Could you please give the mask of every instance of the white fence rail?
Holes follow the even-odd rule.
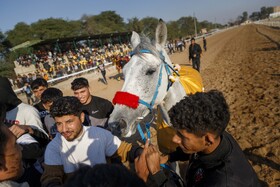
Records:
[[[97,66],[87,69],[77,72],[67,75],[62,76],[60,77],[49,80],[46,82],[51,83],[56,82],[60,80],[65,79],[78,75],[85,73],[89,71],[91,71],[97,69]],[[13,91],[17,94],[22,92],[20,91],[24,90],[22,89],[24,88],[20,88]],[[103,64],[106,66],[112,65],[112,62],[110,62],[108,63]]]
[[[262,20],[254,22],[256,24],[260,24],[272,27],[279,27],[280,29],[280,20],[279,19],[277,20]]]

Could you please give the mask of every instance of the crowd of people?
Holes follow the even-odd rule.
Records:
[[[45,78],[30,76],[24,79],[24,92],[29,99],[27,104],[23,103],[17,96],[9,79],[5,77],[0,77],[0,186],[44,187],[65,186],[71,187],[76,186],[106,186],[110,187],[117,186],[157,186],[161,187],[176,186],[261,186],[258,177],[236,141],[226,130],[230,117],[229,107],[222,93],[216,90],[195,93],[184,98],[169,110],[168,114],[176,132],[171,141],[178,146],[174,152],[164,155],[148,139],[143,147],[136,142],[128,142],[112,134],[108,125],[108,120],[114,108],[110,100],[95,96],[90,91],[89,81],[83,77],[74,78],[70,86],[73,92],[73,96],[62,96],[65,94],[60,89],[51,87]],[[199,65],[197,59],[201,53],[201,47],[192,39],[189,48],[189,57],[193,62],[194,68],[199,71]],[[170,163],[177,161],[189,161],[186,169],[186,176],[181,177],[180,174],[168,167],[165,163]],[[84,59],[87,63],[86,51],[78,53],[66,53],[69,63]],[[111,50],[104,50],[105,53],[93,52],[95,60],[105,58]],[[97,64],[99,69],[107,82],[104,66]],[[115,61],[116,67],[122,66],[121,61]],[[127,162],[135,166],[128,168],[124,166]],[[53,60],[54,54],[48,53],[47,57]],[[60,63],[52,62],[57,65],[64,65],[63,59]],[[34,101],[30,93],[35,96]],[[206,52],[206,42],[204,48]]]
[[[172,54],[176,52],[183,52],[187,47],[187,43],[189,42],[185,39],[181,39],[177,40],[171,40],[167,42],[167,46],[166,46],[168,50],[168,54]]]
[[[124,64],[129,61],[129,53],[131,50],[129,44],[117,44],[113,45],[109,43],[100,47],[89,47],[86,43],[82,43],[79,45],[75,45],[77,49],[73,49],[69,46],[64,46],[62,51],[58,52],[57,50],[44,49],[38,50],[33,52],[33,54],[20,56],[16,61],[17,65],[28,67],[32,64],[35,66],[36,71],[31,73],[19,75],[18,74],[16,79],[11,81],[13,85],[17,88],[22,88],[26,82],[30,83],[38,77],[42,77],[47,80],[48,80],[77,72],[91,68],[97,67],[101,64],[112,63],[115,65],[120,65]]]
[[[34,106],[23,103],[14,92],[10,81],[4,77],[0,77],[0,106],[1,110],[0,133],[0,185],[13,186],[18,185],[34,187],[61,186],[150,186],[185,186],[259,186],[259,182],[256,174],[237,143],[231,135],[225,131],[230,119],[229,108],[223,95],[220,91],[199,92],[185,98],[170,109],[169,114],[172,123],[177,132],[171,140],[178,145],[176,151],[163,156],[154,145],[147,141],[144,147],[136,143],[129,143],[112,134],[108,126],[108,119],[114,107],[110,101],[93,95],[90,91],[88,80],[82,77],[76,78],[70,84],[74,96],[63,96],[63,92],[59,89],[50,87],[45,79],[37,77],[30,86],[38,101]],[[161,166],[163,161],[173,162],[178,160],[183,161],[188,160],[187,176],[184,180],[178,174],[174,176],[173,170],[163,170]],[[125,162],[134,163],[136,170],[128,169],[123,166]]]

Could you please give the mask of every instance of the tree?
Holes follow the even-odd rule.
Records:
[[[11,43],[14,46],[20,44],[29,40],[32,38],[32,33],[31,29],[29,25],[23,22],[20,22],[16,24],[13,30],[8,31],[6,34],[7,34],[7,38]]]
[[[180,20],[177,20],[178,28],[177,33],[181,36],[193,35],[195,33],[195,29],[193,17],[189,16],[190,17],[182,17],[178,19]],[[197,20],[196,21],[197,23]]]
[[[93,28],[94,34],[106,33],[117,32],[121,32],[126,31],[126,26],[121,16],[115,13],[115,11],[103,11],[105,12],[101,12],[99,15],[93,16],[89,19],[89,25]]]
[[[242,23],[248,20],[248,15],[247,11],[244,11],[242,14],[241,23]]]
[[[2,56],[3,57],[4,56],[5,48],[6,48],[3,43],[5,39],[5,38],[4,34],[0,31],[0,60]]]
[[[128,19],[128,23],[127,26],[128,30],[132,31],[141,32],[142,28],[143,28],[143,26],[140,21],[137,17],[133,17],[135,18]]]
[[[261,7],[260,12],[260,19],[265,19],[269,17],[269,14],[273,12],[273,8],[271,7]]]
[[[166,24],[167,26],[168,34],[167,37],[168,35],[168,40],[172,40],[178,37],[178,31],[179,27],[177,21],[171,21]]]
[[[249,17],[252,21],[256,21],[260,19],[260,12],[253,12]]]
[[[9,48],[13,47],[12,46],[11,44],[5,35],[0,31],[0,60],[4,60],[4,58],[6,58],[9,52]]]
[[[69,22],[62,19],[48,18],[49,19],[39,20],[38,22],[31,24],[31,26],[33,33],[33,39],[39,39],[43,40],[48,39],[53,39],[66,37],[75,36],[73,35],[77,34],[77,29],[79,30],[80,25],[76,25],[76,22]]]

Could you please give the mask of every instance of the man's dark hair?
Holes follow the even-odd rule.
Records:
[[[186,97],[170,109],[169,114],[171,122],[176,129],[184,129],[188,131],[186,132],[192,133],[198,136],[201,136],[208,132],[215,133],[217,135],[221,135],[224,131],[229,122],[230,116],[229,109],[225,99],[222,93],[216,90],[213,90],[208,92],[198,92],[195,94]]]
[[[31,89],[33,90],[37,89],[41,86],[48,88],[48,84],[46,80],[42,78],[36,78],[31,84]]]
[[[53,103],[50,109],[50,113],[53,118],[56,117],[61,117],[67,115],[71,115],[80,116],[80,115],[82,111],[82,105],[79,100],[75,97],[71,96],[64,96],[66,97],[61,97],[61,98],[53,102]]]
[[[63,94],[61,90],[56,88],[48,88],[42,93],[41,98],[41,102],[44,104],[48,102],[53,102],[58,99],[64,96],[63,95]]]
[[[86,87],[89,87],[89,84],[87,79],[82,77],[78,78],[77,78],[72,81],[71,85],[71,89],[75,91],[76,90]]]
[[[0,122],[4,122],[6,117],[6,110],[7,112],[6,108],[7,108],[5,104],[0,102]]]
[[[195,41],[195,38],[193,37],[192,36],[191,41]]]
[[[0,155],[2,155],[4,154],[5,148],[6,145],[8,141],[8,137],[6,132],[5,132],[4,128],[6,128],[3,122],[0,122]],[[0,164],[0,170],[2,169],[1,166],[2,167]],[[1,159],[1,156],[0,157]],[[1,162],[2,164],[2,161]]]
[[[83,167],[75,172],[75,173],[72,177],[67,180],[64,186],[67,187],[78,187],[76,186],[83,187],[113,187],[117,186],[126,187],[146,187],[146,186],[145,182],[141,179],[134,173],[130,172],[125,166],[114,164],[98,164],[93,167],[87,166]]]
[[[6,115],[6,106],[4,104],[0,103],[0,113],[1,111],[0,116],[0,154],[1,156],[4,152],[4,148],[8,140],[8,138],[3,128],[6,128],[3,126],[5,126],[4,122]],[[2,169],[1,166],[0,169]]]

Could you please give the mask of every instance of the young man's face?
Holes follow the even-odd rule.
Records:
[[[194,44],[195,42],[195,40],[191,40],[191,44]]]
[[[207,147],[205,146],[206,144],[204,136],[200,137],[192,133],[188,133],[187,131],[183,129],[179,129],[178,131],[177,129],[177,134],[173,137],[172,141],[180,146],[184,153],[190,154],[199,152],[203,152]]]
[[[74,115],[67,115],[60,117],[55,117],[55,118],[57,129],[62,136],[68,141],[72,141],[78,137],[82,134],[82,124],[84,120],[84,115],[82,112],[81,115],[79,117]]]
[[[48,88],[44,86],[40,86],[36,89],[32,90],[34,95],[35,95],[35,97],[39,99],[40,101],[42,93]]]
[[[89,87],[84,87],[80,89],[74,91],[74,96],[78,98],[80,102],[84,105],[88,104],[91,100],[91,95],[89,89]]]
[[[9,129],[5,126],[3,126],[1,130],[3,130],[6,135],[8,140],[6,144],[5,146],[4,144],[4,153],[0,153],[0,181],[7,180],[13,180],[18,178],[23,174],[24,168],[23,170],[22,159],[22,148],[16,142],[16,138]]]

